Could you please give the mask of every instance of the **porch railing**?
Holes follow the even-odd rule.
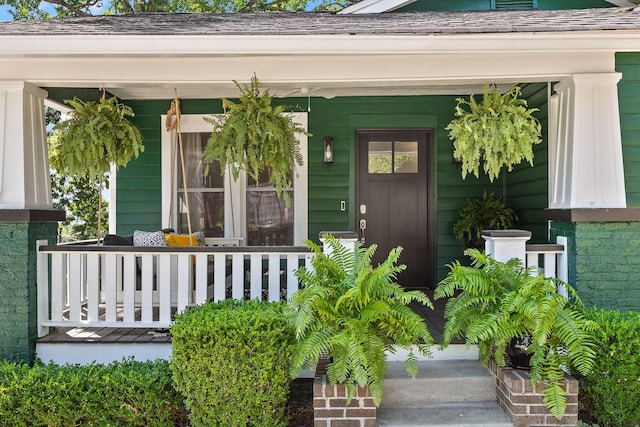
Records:
[[[58,326],[168,328],[174,313],[183,311],[186,307],[203,303],[208,300],[256,298],[273,301],[289,298],[298,288],[298,280],[294,274],[295,270],[309,262],[311,254],[306,247],[123,247],[88,245],[64,245],[48,246],[46,241],[38,241],[38,314],[39,336],[47,335],[49,327]]]
[[[533,267],[538,273],[548,277],[557,278],[568,283],[568,258],[567,254],[568,242],[567,237],[561,236],[557,237],[555,244],[525,244],[531,237],[531,232],[522,230],[490,230],[482,233],[486,241],[485,247],[487,253],[499,261],[504,262],[511,258],[520,258],[526,267]],[[567,291],[565,286],[559,285],[558,292],[566,297]]]

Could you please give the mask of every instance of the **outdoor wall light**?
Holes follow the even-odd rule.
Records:
[[[332,137],[325,137],[324,140],[323,150],[324,156],[324,163],[333,163],[334,157],[334,141]]]

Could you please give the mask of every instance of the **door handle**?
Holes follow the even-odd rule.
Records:
[[[359,223],[360,229],[360,241],[363,245],[365,242],[365,231],[367,226],[367,222],[366,219],[361,219]]]

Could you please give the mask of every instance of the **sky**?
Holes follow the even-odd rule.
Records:
[[[1,6],[0,7],[0,21],[5,21],[12,20],[12,18],[10,14],[6,11],[9,9],[8,6],[3,5]]]

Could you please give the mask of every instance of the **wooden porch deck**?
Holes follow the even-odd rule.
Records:
[[[130,328],[92,327],[52,327],[50,333],[38,339],[37,343],[119,343],[123,344],[132,343],[171,343],[171,335],[167,329]],[[432,301],[433,291],[425,291],[434,304],[434,311],[420,304],[412,303],[409,307],[424,318],[428,328],[432,335],[436,344],[440,344],[445,323],[444,312],[445,300]],[[117,311],[118,320],[122,320],[122,311]],[[157,318],[157,308],[154,312],[154,318]],[[101,310],[100,316],[104,316],[104,310]],[[453,343],[461,343],[464,341],[458,340]],[[140,315],[138,310],[135,315]]]

